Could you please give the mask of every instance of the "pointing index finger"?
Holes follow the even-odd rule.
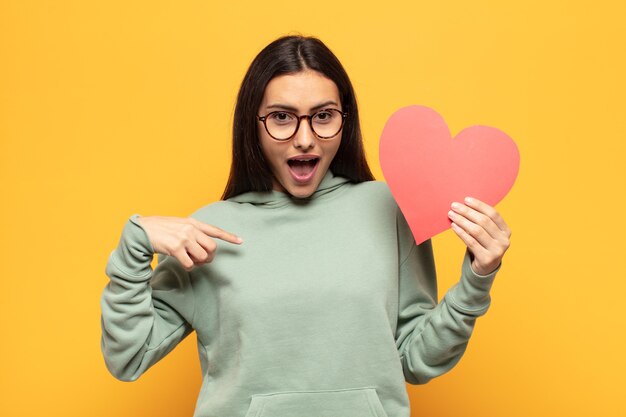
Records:
[[[193,223],[204,233],[211,237],[217,238],[231,243],[238,244],[243,243],[243,239],[236,235],[226,231],[220,228],[200,221],[192,218]]]

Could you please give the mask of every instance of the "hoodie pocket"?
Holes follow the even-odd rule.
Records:
[[[388,417],[374,388],[357,388],[353,389],[314,391],[281,392],[253,395],[251,403],[245,417]]]

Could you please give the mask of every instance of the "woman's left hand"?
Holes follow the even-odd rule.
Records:
[[[486,275],[492,272],[499,266],[504,254],[509,247],[511,232],[499,213],[491,206],[475,198],[467,197],[464,204],[453,202],[448,215],[452,223],[452,229],[467,246],[473,257],[471,267],[476,274]]]

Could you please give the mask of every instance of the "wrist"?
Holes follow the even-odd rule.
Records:
[[[500,267],[501,263],[500,260],[497,264],[484,266],[483,267],[479,266],[474,262],[470,263],[470,267],[473,273],[478,276],[486,276],[491,274],[497,270]]]

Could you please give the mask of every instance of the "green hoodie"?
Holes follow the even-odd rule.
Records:
[[[118,247],[111,254],[105,271],[110,280],[102,293],[102,350],[108,370],[119,380],[134,381],[195,329],[203,379],[194,417],[408,417],[410,413],[405,381],[419,385],[450,370],[463,355],[476,320],[487,311],[490,303],[489,291],[497,271],[483,277],[473,273],[467,251],[463,261],[460,280],[439,302],[431,241],[416,245],[409,228],[385,182],[374,181],[355,184],[328,171],[314,195],[300,200],[282,192],[250,192],[203,207],[190,216],[241,236],[245,243],[238,245],[220,241],[214,261],[186,272],[174,257],[159,255],[159,265],[152,271],[150,264],[154,251],[135,214],[125,224]]]

